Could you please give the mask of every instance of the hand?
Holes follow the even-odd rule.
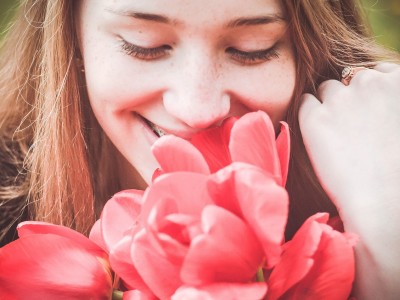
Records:
[[[312,95],[304,95],[299,114],[299,120],[304,142],[315,171],[322,185],[337,207],[346,229],[359,235],[360,242],[356,249],[358,277],[356,288],[362,299],[371,299],[382,298],[385,292],[391,300],[395,292],[400,298],[400,292],[396,282],[400,275],[400,231],[400,66],[383,62],[373,69],[359,71],[347,86],[336,80],[330,80],[322,83],[318,90],[318,99]],[[373,272],[366,275],[360,273]]]

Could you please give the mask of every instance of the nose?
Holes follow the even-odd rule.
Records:
[[[188,59],[177,68],[174,75],[169,88],[164,92],[163,96],[164,106],[167,112],[187,125],[193,128],[202,129],[218,124],[229,115],[231,102],[230,95],[224,89],[222,77],[220,75],[221,71],[217,67],[210,57],[203,53],[196,56],[192,55],[191,59]]]

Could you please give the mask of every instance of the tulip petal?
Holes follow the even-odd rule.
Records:
[[[55,225],[50,223],[35,221],[26,221],[18,224],[17,228],[19,237],[24,238],[32,235],[47,234],[52,234],[67,238],[75,241],[80,244],[80,247],[94,253],[99,256],[104,256],[106,255],[102,249],[97,245],[91,241],[84,235],[67,227],[59,225]]]
[[[89,235],[89,239],[95,243],[105,251],[108,251],[107,247],[105,243],[101,232],[101,228],[100,219],[98,219],[92,227]]]
[[[171,135],[166,135],[156,141],[152,147],[152,153],[160,165],[163,172],[168,173],[180,171],[196,172],[197,173],[209,174],[210,171],[206,161],[199,151],[189,142],[181,138]]]
[[[177,213],[177,205],[174,199],[166,199],[157,203],[148,219],[147,231],[149,238],[153,243],[153,247],[156,247],[158,252],[161,253],[173,263],[180,264],[183,258],[186,254],[190,237],[190,228],[195,227],[199,222],[200,218],[194,215]]]
[[[232,128],[237,119],[238,118],[232,117],[225,120],[221,127],[217,127],[211,128],[205,131],[201,131],[193,137],[191,141],[194,146],[202,153],[207,162],[211,172],[213,173],[222,168],[228,165],[231,161],[231,157],[229,149],[229,141]]]
[[[329,226],[325,224],[328,219],[328,214],[324,213],[319,213],[309,218],[298,231],[291,242],[287,245],[287,249],[282,256],[282,261],[271,274],[269,285],[270,287],[269,299],[331,299],[335,300],[343,299],[347,299],[350,294],[354,277],[354,269],[353,238],[334,230]]]
[[[347,237],[339,232],[333,230],[331,227],[324,224],[319,224],[322,230],[321,241],[318,250],[314,255],[314,265],[305,278],[290,291],[287,295],[289,299],[304,299],[304,297],[311,299],[329,299],[336,300],[347,299],[350,295],[354,278],[354,258],[352,246],[347,240]]]
[[[121,239],[117,245],[111,250],[109,260],[110,260],[110,264],[115,273],[122,279],[126,288],[131,289],[136,289],[147,294],[151,294],[151,292],[137,271],[131,258],[131,245],[133,240],[132,236],[126,236]]]
[[[281,248],[284,238],[284,233],[288,215],[289,203],[288,195],[286,190],[275,182],[268,174],[258,171],[248,170],[236,173],[236,186],[237,198],[244,218],[258,238],[263,247],[266,258],[266,267],[269,268],[276,264],[281,253]]]
[[[269,278],[268,282],[269,290],[267,300],[278,299],[287,291],[305,277],[312,267],[314,263],[313,256],[317,250],[321,235],[321,229],[317,226],[309,226],[310,222],[305,222],[301,228],[298,231],[293,239],[284,245],[284,249],[280,262],[276,265]]]
[[[165,199],[172,200],[175,202],[177,209],[180,213],[187,214],[200,215],[201,209],[207,204],[212,202],[207,192],[206,185],[208,180],[208,176],[200,173],[180,172],[174,172],[176,173],[165,174],[152,184],[151,188],[147,189],[144,196],[145,200],[142,208],[141,219],[143,224],[147,223],[151,210],[156,206],[158,202],[165,201]]]
[[[181,275],[182,281],[189,285],[200,285],[215,282],[248,282],[254,277],[263,260],[263,253],[262,248],[250,228],[239,218],[230,212],[214,205],[210,205],[204,208],[202,215],[203,228],[204,234],[198,236],[192,240],[188,253],[182,266]]]
[[[227,299],[231,300],[254,299],[263,299],[266,293],[267,289],[267,285],[264,283],[248,283],[244,284],[234,283],[217,283],[199,287],[183,286],[178,289],[171,299],[174,300],[206,300]]]
[[[290,133],[289,128],[287,123],[283,122],[281,122],[281,130],[276,140],[276,145],[278,153],[279,161],[280,161],[281,173],[282,180],[280,184],[285,187],[288,174],[289,163],[290,159]]]
[[[179,276],[180,266],[173,263],[163,256],[159,254],[153,246],[146,233],[144,229],[136,235],[132,244],[131,252],[132,260],[142,278],[147,285],[156,296],[162,299],[168,299],[182,283]]]
[[[136,290],[131,290],[123,293],[123,297],[122,300],[159,300],[153,295],[144,293],[140,291]]]
[[[281,245],[283,241],[285,228],[288,214],[288,208],[289,204],[287,192],[284,188],[277,184],[270,174],[259,168],[249,165],[241,163],[234,163],[213,175],[208,185],[212,197],[215,203],[220,206],[225,207],[244,219],[254,232],[262,246],[266,257],[266,267],[269,268],[276,264],[281,253]]]
[[[232,129],[229,147],[232,159],[235,162],[245,162],[259,167],[272,174],[280,185],[282,181],[281,169],[275,141],[275,134],[273,125],[269,117],[264,112],[259,111],[257,112],[249,113],[243,116],[237,121]]]
[[[138,217],[141,211],[141,204],[144,191],[138,190],[127,190],[115,194],[105,205],[102,212],[100,220],[102,237],[109,252],[126,234],[134,234],[141,226],[137,223]]]
[[[48,233],[44,234],[27,235],[7,245],[0,249],[0,299],[105,299],[111,296],[112,288],[111,275],[105,265],[102,264],[100,259],[82,247],[80,242],[57,235]]]

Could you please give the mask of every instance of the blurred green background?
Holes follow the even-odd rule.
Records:
[[[370,21],[376,38],[380,43],[392,49],[400,50],[400,0],[360,0]],[[17,1],[13,0],[0,0],[0,39],[3,35],[9,21],[12,16],[12,7],[15,6]],[[74,1],[76,0],[69,0]]]

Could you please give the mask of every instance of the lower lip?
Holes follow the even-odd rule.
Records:
[[[143,127],[143,130],[145,134],[145,136],[150,145],[153,145],[159,138],[148,125],[143,119],[144,118],[135,113],[135,119],[136,117]]]

